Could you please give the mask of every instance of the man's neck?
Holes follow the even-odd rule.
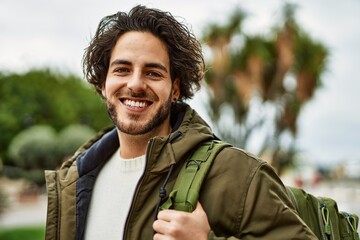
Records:
[[[117,133],[119,134],[120,146],[120,153],[122,158],[125,159],[134,158],[145,154],[147,145],[147,143],[149,140],[149,138],[142,138],[138,136],[132,136],[122,133]]]

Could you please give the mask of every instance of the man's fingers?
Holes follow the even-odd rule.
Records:
[[[154,231],[160,234],[164,234],[167,232],[165,232],[167,228],[168,224],[168,222],[161,220],[156,220],[155,222],[154,220],[153,227]]]
[[[177,224],[177,222],[175,221],[170,222],[161,220],[157,219],[159,220],[154,221],[153,226],[154,231],[158,234],[158,237],[165,235],[166,236],[172,236],[174,237],[181,233],[182,227],[181,225]]]
[[[204,210],[202,206],[198,200],[196,207],[194,211],[194,213],[203,212],[204,212]]]
[[[163,210],[159,212],[158,216],[158,220],[154,222],[153,227],[155,231],[159,233],[166,234],[177,235],[179,231],[187,222],[190,219],[191,213],[181,211],[173,210]]]
[[[178,218],[179,214],[180,216],[182,212],[176,210],[166,209],[167,210],[163,210],[158,213],[158,219],[169,222],[174,219]]]
[[[173,239],[187,239],[185,240],[194,239],[206,239],[210,228],[206,214],[200,203],[197,203],[196,209],[191,213],[186,212],[182,211],[172,210],[163,210],[158,213],[158,219],[153,224],[153,228],[156,233],[154,236],[154,240]]]
[[[186,215],[190,214],[194,214],[205,213],[205,212],[200,202],[197,202],[197,204],[195,210],[191,213],[189,213],[181,211],[173,210],[169,209],[163,210],[158,213],[158,219],[169,222],[174,219],[176,219],[180,220],[187,216]]]

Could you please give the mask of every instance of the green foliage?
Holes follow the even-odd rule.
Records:
[[[1,216],[6,208],[7,208],[9,203],[8,201],[9,201],[7,193],[3,190],[2,186],[0,184],[0,218]]]
[[[44,169],[55,169],[68,157],[72,155],[83,143],[95,135],[95,131],[88,126],[75,124],[66,127],[57,134],[54,128],[50,127],[51,126],[39,125],[33,126],[24,130],[14,137],[9,146],[8,156],[10,165],[4,167],[4,175],[10,178],[24,178],[38,185],[42,185],[44,182]]]
[[[255,36],[244,36],[244,46],[233,53],[231,55],[232,58],[230,62],[231,66],[230,70],[235,71],[233,70],[240,69],[245,69],[247,64],[247,60],[252,56],[258,56],[266,62],[271,62],[275,57],[276,53],[274,47],[274,45],[272,41],[262,36],[259,35]]]
[[[42,186],[45,182],[44,169],[28,169],[26,170],[22,168],[14,166],[5,166],[2,174],[10,179],[23,179],[27,180],[31,183],[33,183],[37,185],[38,186]]]
[[[48,126],[33,126],[21,132],[15,136],[11,143],[9,147],[9,156],[15,165],[21,168],[26,170],[31,169],[41,169],[52,168],[56,167],[57,163],[56,148],[56,132],[52,127]]]
[[[0,240],[43,240],[45,237],[45,227],[43,226],[30,226],[28,227],[22,227],[10,228],[0,229]]]
[[[298,34],[294,51],[295,53],[295,58],[298,60],[294,64],[294,70],[297,72],[305,70],[308,71],[316,77],[317,81],[317,86],[321,86],[320,76],[326,69],[327,63],[327,57],[329,54],[329,50],[321,43],[317,41],[312,39],[308,34],[302,32]]]
[[[58,143],[57,145],[58,151],[64,158],[72,155],[84,142],[88,140],[96,134],[94,130],[86,126],[82,125],[69,125],[69,126],[63,129],[59,134],[58,139]]]
[[[98,131],[112,123],[108,118],[104,104],[96,92],[92,89],[86,83],[76,76],[57,73],[48,69],[32,70],[22,74],[14,73],[0,73],[0,156],[4,161],[5,165],[9,163],[6,155],[7,149],[11,140],[17,133],[31,126],[38,124],[44,124],[52,126],[58,131],[71,124],[81,124],[86,125]]]
[[[203,38],[206,43],[211,45],[214,44],[218,43],[219,41],[228,40],[235,34],[241,32],[242,24],[242,23],[246,16],[246,14],[242,9],[238,8],[236,8],[231,15],[228,20],[226,24],[222,25],[216,24],[218,23],[213,23],[206,27],[203,33]]]

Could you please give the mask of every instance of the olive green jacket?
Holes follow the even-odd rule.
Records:
[[[209,239],[267,239],[271,240],[288,239],[317,239],[297,215],[288,197],[281,181],[270,166],[256,157],[242,150],[234,148],[225,148],[217,156],[202,187],[199,199],[206,212],[212,230],[209,234]],[[145,170],[137,186],[128,215],[124,231],[124,239],[138,240],[143,239],[152,239],[153,233],[152,224],[154,220],[154,213],[159,197],[159,189],[163,185],[170,166],[174,164],[174,169],[166,185],[167,194],[171,192],[177,175],[184,161],[188,155],[200,142],[213,139],[214,135],[208,125],[188,105],[180,104],[172,114],[172,124],[174,131],[167,137],[157,137],[150,140],[147,147]],[[116,128],[100,134],[81,147],[71,159],[65,162],[58,171],[46,171],[46,175],[48,195],[48,208],[46,230],[46,239],[67,240],[76,239],[80,240],[84,239],[87,213],[95,180],[97,175],[104,164],[119,146]]]

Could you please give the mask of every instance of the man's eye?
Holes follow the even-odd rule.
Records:
[[[155,72],[148,72],[147,75],[153,77],[161,77],[161,75],[159,73]]]
[[[114,70],[116,71],[114,72],[123,73],[128,72],[130,71],[126,68],[118,68]]]

